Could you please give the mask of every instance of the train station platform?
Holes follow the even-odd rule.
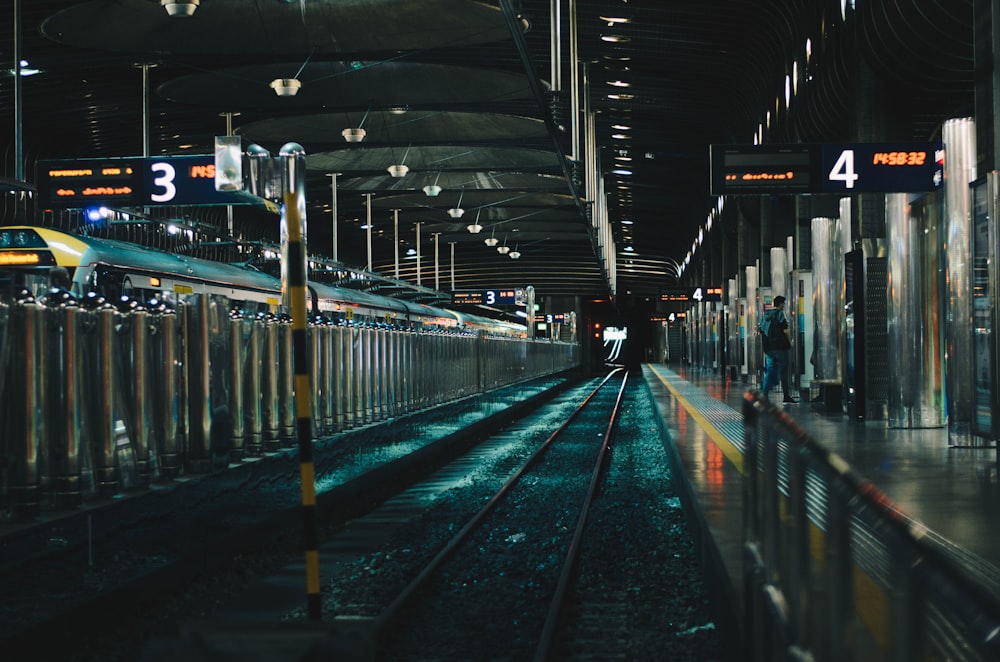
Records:
[[[927,528],[925,534],[986,584],[1000,585],[1000,526],[996,525],[1000,504],[996,446],[956,446],[949,440],[948,429],[889,429],[884,421],[856,421],[803,400],[783,407],[786,414],[815,440],[847,462],[886,495],[898,509]],[[730,618],[739,619],[744,590],[744,468],[745,446],[742,406],[748,385],[708,371],[658,364],[644,364],[641,371],[656,405],[659,423],[678,469],[674,477],[687,497],[689,521],[707,567],[718,567],[713,588],[718,604],[731,606]]]

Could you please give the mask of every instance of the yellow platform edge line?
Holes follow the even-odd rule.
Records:
[[[743,463],[743,455],[721,431],[716,427],[687,400],[659,371],[651,367],[651,370],[661,382],[705,432],[721,451],[726,458],[736,467],[740,474],[744,474]]]
[[[882,651],[889,648],[888,597],[862,569],[853,562],[853,599],[855,612]],[[717,428],[703,415],[657,370],[650,366],[652,372],[685,409],[742,475],[744,474],[743,455],[721,431]],[[812,546],[811,554],[815,561],[822,562],[824,532],[810,522]]]

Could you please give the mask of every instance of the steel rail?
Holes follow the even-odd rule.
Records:
[[[551,434],[493,496],[450,540],[424,567],[421,571],[378,616],[372,623],[371,635],[376,638],[395,623],[403,609],[415,599],[440,567],[503,500],[528,470],[533,467],[570,423],[574,421],[592,399],[620,368],[616,368],[603,378],[600,384],[589,394],[566,420]]]
[[[560,617],[581,550],[584,531],[603,471],[609,443],[616,423],[618,419],[628,377],[627,371],[621,384],[602,442],[592,475],[590,484],[582,506],[574,536],[567,551],[566,557],[534,657],[535,662],[543,662],[548,659],[552,644],[555,639]]]

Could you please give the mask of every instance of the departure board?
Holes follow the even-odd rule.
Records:
[[[710,149],[711,194],[719,195],[830,193],[844,194],[874,192],[924,192],[940,188],[943,183],[944,150],[941,142],[920,143],[803,144],[766,145],[760,146],[712,145]]]
[[[142,207],[162,205],[211,205],[250,204],[256,201],[248,197],[215,190],[215,155],[193,155],[96,159],[50,160],[39,162],[38,179],[39,200],[45,207],[66,209],[83,208],[98,205],[118,207]]]

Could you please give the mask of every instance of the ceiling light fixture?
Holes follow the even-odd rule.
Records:
[[[607,98],[611,100],[629,100],[634,99],[634,95],[630,94],[607,94]]]
[[[438,172],[433,184],[429,184],[423,187],[422,189],[426,196],[431,197],[435,197],[441,193],[442,189],[438,184],[441,174],[442,173]]]
[[[521,254],[519,251],[515,250],[509,252],[509,257],[514,260],[516,260],[520,258]]]
[[[600,20],[607,23],[609,27],[618,24],[622,24],[629,23],[631,19],[624,17],[613,17],[599,16]]]
[[[363,141],[366,135],[366,131],[362,128],[367,118],[370,111],[370,108],[369,108],[356,128],[346,128],[342,131],[342,135],[347,142],[352,143],[358,143]]]
[[[477,223],[470,224],[466,227],[468,231],[473,234],[477,234],[481,232],[483,228],[483,226]]]
[[[464,189],[462,189],[459,196],[458,203],[452,208],[446,211],[451,217],[456,219],[460,218],[465,214],[465,210],[461,208],[461,204],[464,193]],[[477,217],[478,220],[478,214]]]
[[[273,89],[278,97],[291,97],[296,95],[302,85],[298,79],[292,78],[278,78],[273,80],[269,83],[269,87]]]
[[[484,242],[488,247],[494,247],[497,245],[498,241],[499,240],[492,236],[485,239]]]
[[[406,175],[409,171],[409,167],[404,164],[410,147],[408,146],[400,163],[388,166],[387,169],[392,178],[400,178]]]
[[[631,41],[631,38],[621,35],[602,35],[600,40],[613,43],[627,43]]]
[[[619,80],[612,81],[607,81],[607,84],[615,87],[619,87],[626,88],[631,86],[631,83],[625,81]]]
[[[363,141],[366,135],[366,131],[362,128],[358,127],[359,128],[346,128],[342,131],[342,135],[347,142],[352,143],[359,143]]]
[[[498,253],[503,254],[507,254],[510,252],[510,248],[508,246],[504,245],[502,246],[498,246],[497,249]]]
[[[613,124],[611,128],[616,130],[625,131],[629,130],[632,128],[630,125],[618,124]]]
[[[193,15],[200,4],[200,0],[161,0],[161,5],[170,17],[180,18],[189,17]]]

